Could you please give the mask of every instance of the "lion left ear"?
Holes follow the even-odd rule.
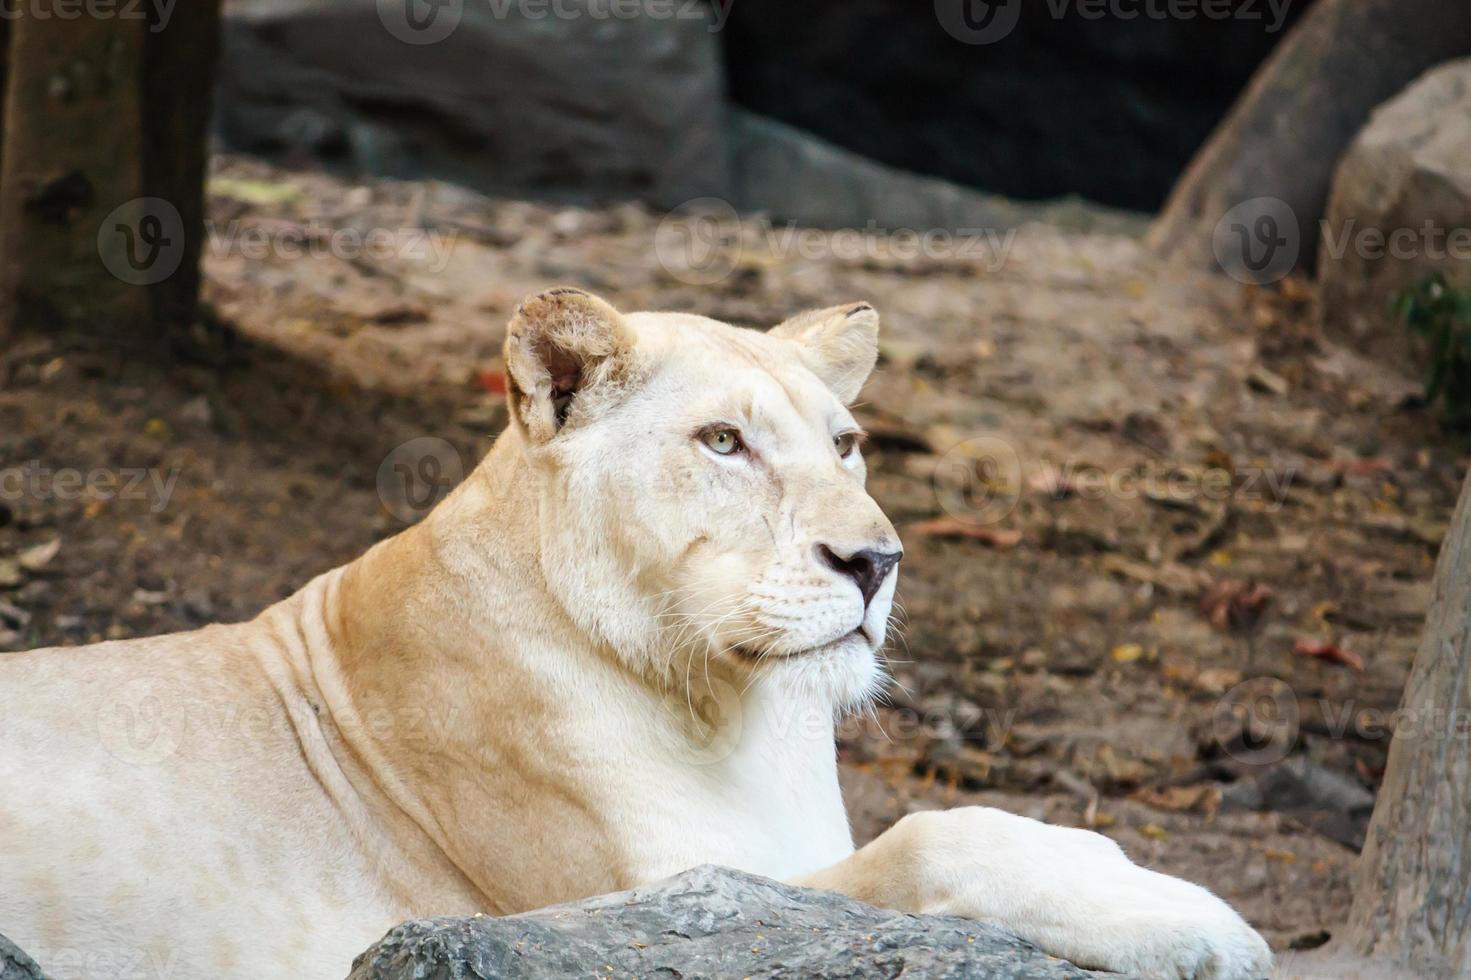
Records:
[[[825,383],[844,404],[851,404],[857,397],[877,361],[879,318],[877,311],[869,303],[856,303],[800,313],[769,331],[773,335],[789,339],[798,343],[803,363]]]
[[[550,440],[566,423],[574,398],[584,390],[616,377],[634,345],[634,335],[622,316],[604,300],[578,289],[561,286],[530,297],[519,306],[508,327],[504,355],[507,372],[507,395],[513,419],[522,426],[533,444]]]

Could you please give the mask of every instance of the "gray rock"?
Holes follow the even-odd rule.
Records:
[[[349,980],[456,980],[574,976],[867,978],[914,977],[1019,980],[1102,977],[1051,957],[989,926],[958,918],[913,916],[870,907],[834,893],[798,888],[723,868],[705,865],[651,886],[508,917],[445,918],[405,922],[356,959]]]
[[[348,172],[414,179],[437,177],[488,192],[611,199],[631,197],[670,207],[696,196],[727,194],[722,112],[723,82],[710,8],[682,0],[658,6],[659,15],[629,16],[624,5],[578,0],[528,3],[470,0],[240,0],[226,5],[216,102],[216,132],[228,147],[289,161],[318,161]]]
[[[886,166],[769,118],[731,107],[728,111],[728,136],[734,192],[733,205],[740,211],[763,211],[778,219],[816,227],[927,231],[938,228],[962,235],[980,230],[1005,231],[1036,220],[1074,231],[1140,235],[1147,221],[1143,216],[1067,198],[1048,202],[1021,202]]]
[[[37,964],[23,951],[4,936],[0,934],[0,980],[48,980]]]
[[[1324,328],[1367,352],[1408,367],[1412,362],[1409,330],[1394,322],[1389,310],[1390,296],[1437,270],[1467,285],[1466,272],[1471,255],[1471,58],[1447,63],[1426,73],[1403,92],[1377,109],[1337,166],[1319,248],[1319,270]]]

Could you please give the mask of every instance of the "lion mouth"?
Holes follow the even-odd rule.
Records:
[[[851,641],[860,640],[866,649],[871,646],[871,639],[864,627],[860,625],[843,636],[809,648],[791,652],[781,653],[740,645],[732,647],[731,651],[747,662],[752,663],[804,659],[834,652],[847,645]]]

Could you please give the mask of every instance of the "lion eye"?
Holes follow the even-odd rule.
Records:
[[[701,435],[701,441],[714,452],[721,455],[730,455],[740,451],[744,448],[739,436],[735,430],[722,428],[710,430]]]
[[[847,458],[854,452],[858,444],[858,436],[854,433],[846,433],[834,437],[834,445],[840,457]]]

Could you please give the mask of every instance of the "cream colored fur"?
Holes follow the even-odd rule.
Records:
[[[0,656],[0,927],[57,978],[342,978],[355,955],[405,917],[510,912],[640,884],[707,862],[837,890],[892,908],[984,918],[1080,963],[1165,977],[1257,978],[1270,966],[1266,945],[1232,910],[1200,888],[1135,866],[1105,837],[976,808],[911,816],[855,854],[837,781],[832,722],[881,688],[879,659],[897,572],[888,572],[867,606],[854,578],[822,556],[898,550],[894,529],[865,491],[861,453],[841,454],[855,425],[847,409],[875,362],[878,316],[865,303],[812,312],[762,335],[687,314],[621,314],[585,292],[557,289],[526,301],[505,343],[513,423],[480,466],[427,519],[245,623],[141,640]],[[742,450],[724,455],[725,432],[738,432]]]

